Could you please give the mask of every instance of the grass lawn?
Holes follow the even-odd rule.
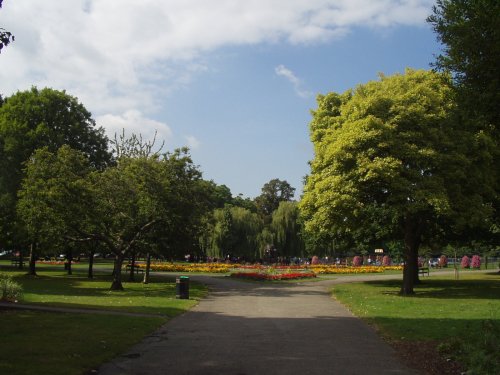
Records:
[[[76,270],[74,275],[68,277],[62,269],[46,267],[38,267],[38,276],[34,278],[8,267],[1,267],[0,272],[12,275],[16,281],[22,285],[24,290],[23,303],[74,308],[87,308],[151,314],[151,317],[143,317],[108,315],[42,312],[10,310],[0,310],[0,331],[2,335],[0,342],[0,373],[13,375],[30,374],[82,374],[115,357],[156,329],[171,317],[181,313],[196,304],[198,299],[205,295],[207,291],[205,287],[196,283],[190,283],[190,300],[175,299],[175,278],[152,276],[150,284],[124,282],[124,292],[109,291],[111,280],[109,275],[98,274],[94,280],[87,280],[85,270]]]
[[[471,356],[483,356],[489,353],[474,354],[475,349],[487,352],[492,349],[494,354],[500,352],[500,275],[496,272],[482,273],[472,272],[460,272],[460,280],[456,281],[452,276],[441,276],[421,277],[423,283],[415,288],[416,295],[412,297],[404,297],[397,295],[401,286],[401,281],[387,281],[383,280],[352,284],[335,285],[333,292],[335,298],[347,306],[356,315],[365,319],[376,326],[384,336],[391,340],[422,341],[435,341],[441,343],[438,347],[448,355],[457,355],[461,353],[468,358],[457,358],[470,367]],[[485,362],[489,358],[478,358],[479,362]],[[493,359],[498,367],[498,355]],[[447,353],[452,350],[456,353]],[[485,346],[484,350],[479,348]]]

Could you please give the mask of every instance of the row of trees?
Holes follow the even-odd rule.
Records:
[[[115,256],[112,289],[121,289],[121,270],[124,259],[140,253],[161,256],[171,259],[180,258],[187,254],[203,258],[207,256],[222,258],[228,255],[253,260],[264,257],[265,249],[279,245],[288,254],[294,253],[289,242],[290,230],[286,221],[295,222],[298,216],[297,204],[293,202],[294,189],[287,182],[275,179],[264,185],[261,195],[254,200],[233,196],[227,187],[203,179],[201,172],[191,159],[187,149],[180,149],[170,153],[161,153],[162,145],[155,151],[155,141],[146,142],[134,134],[129,139],[123,134],[109,143],[102,128],[98,128],[90,114],[76,98],[57,90],[32,88],[28,91],[18,93],[2,101],[0,108],[0,233],[1,247],[15,249],[23,257],[30,250],[30,274],[36,274],[35,261],[39,255],[66,252],[69,260],[73,258],[73,250],[79,254],[88,250],[90,259],[97,248]]]

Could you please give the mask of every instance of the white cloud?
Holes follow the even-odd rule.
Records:
[[[106,129],[106,133],[109,138],[114,139],[115,135],[120,136],[124,130],[126,136],[131,136],[132,133],[138,135],[140,134],[145,141],[151,141],[156,137],[155,145],[159,147],[164,141],[167,146],[172,137],[172,132],[169,126],[161,122],[146,118],[139,110],[129,110],[121,115],[107,114],[96,117],[96,124]]]
[[[198,149],[200,147],[201,143],[196,137],[189,135],[191,136],[185,136],[185,138],[187,142],[187,147],[192,150]]]
[[[275,68],[275,71],[278,76],[281,76],[285,78],[292,84],[297,95],[304,98],[311,97],[312,93],[302,88],[302,83],[300,79],[296,77],[296,75],[290,70],[283,65],[279,65],[279,66]]]
[[[124,113],[131,108],[141,108],[144,114],[150,115],[160,106],[159,98],[182,86],[189,84],[193,76],[201,74],[207,69],[202,60],[205,53],[227,46],[285,42],[293,44],[318,43],[341,37],[357,26],[379,28],[402,24],[422,24],[434,1],[428,0],[250,0],[243,1],[161,0],[136,1],[132,0],[47,0],[43,1],[18,0],[5,3],[1,11],[2,26],[15,34],[17,41],[3,51],[0,60],[0,80],[4,96],[34,85],[64,89],[76,96],[96,115]]]

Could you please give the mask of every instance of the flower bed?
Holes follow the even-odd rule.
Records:
[[[151,271],[166,272],[187,272],[214,273],[228,273],[234,270],[236,274],[246,272],[238,272],[241,270],[246,270],[255,271],[256,274],[265,271],[270,274],[274,273],[279,274],[304,274],[304,272],[311,274],[349,274],[372,273],[382,273],[387,270],[402,270],[403,266],[356,266],[334,265],[278,265],[266,266],[259,264],[249,265],[218,263],[198,263],[184,264],[162,263],[151,263]],[[135,263],[139,267],[145,269],[146,263]]]
[[[191,272],[214,273],[226,273],[230,271],[230,269],[234,267],[234,265],[227,264],[223,263],[202,263],[184,264],[162,263],[152,263],[150,267],[150,271],[169,272]],[[136,263],[141,268],[146,268],[146,263]]]
[[[316,277],[316,274],[312,272],[304,272],[282,273],[272,274],[268,273],[252,272],[237,272],[231,274],[231,277],[255,280],[265,281],[288,280],[300,279],[307,278],[312,278]]]
[[[349,274],[372,273],[382,273],[387,270],[403,270],[403,266],[351,266],[329,265],[316,265],[307,267],[313,272],[317,274]]]

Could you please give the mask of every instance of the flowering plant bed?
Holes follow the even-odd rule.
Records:
[[[316,274],[349,274],[372,273],[382,273],[387,270],[403,270],[403,266],[353,266],[331,265],[316,265],[307,267]]]
[[[150,267],[151,271],[168,272],[193,272],[216,273],[226,273],[230,271],[230,269],[234,267],[234,265],[227,264],[223,263],[200,263],[184,264],[162,263],[152,263]],[[135,264],[141,268],[146,268],[146,263],[137,263]]]
[[[268,273],[250,272],[237,272],[231,274],[231,277],[238,278],[266,281],[287,280],[291,280],[307,278],[312,278],[316,277],[316,274],[312,272],[302,272],[282,273],[272,274]]]

